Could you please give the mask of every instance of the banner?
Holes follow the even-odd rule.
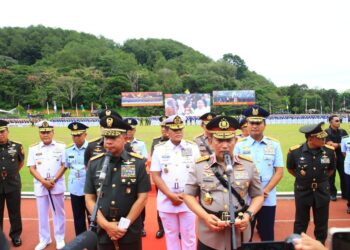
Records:
[[[205,113],[210,112],[211,108],[210,109],[211,101],[210,94],[206,93],[202,94],[165,94],[165,115],[168,116],[174,115],[174,114],[186,116],[200,116]]]
[[[255,91],[253,90],[238,90],[236,91],[230,90],[226,91],[213,91],[213,104],[214,106],[233,105],[253,105],[256,103],[255,96]]]
[[[163,97],[162,92],[123,92],[121,93],[122,99],[121,106],[124,107],[146,106],[163,106]]]

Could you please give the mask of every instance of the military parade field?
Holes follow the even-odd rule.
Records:
[[[267,125],[265,132],[264,134],[280,141],[282,148],[284,159],[286,162],[286,157],[289,147],[301,143],[305,141],[304,135],[298,132],[300,125]],[[23,144],[26,156],[28,153],[28,147],[32,144],[39,142],[38,128],[30,127],[20,128],[14,127],[10,129],[10,139],[21,142]],[[157,126],[137,126],[136,138],[140,139],[145,141],[149,152],[152,143],[152,139],[160,135],[160,128]],[[294,179],[285,168],[283,180],[281,182],[278,186],[278,192],[284,192],[293,191],[293,185]],[[21,170],[22,184],[22,191],[33,191],[33,178],[30,174],[28,169],[25,167]],[[65,142],[67,145],[72,143],[70,132],[66,127],[56,127],[54,140]],[[190,139],[202,133],[200,126],[187,126],[185,129],[185,138]],[[88,129],[88,141],[99,136],[100,131],[99,127],[92,127]],[[347,125],[342,127],[349,132]],[[338,182],[339,182],[337,177],[337,186],[339,186]],[[26,158],[25,160],[25,166],[26,164]]]

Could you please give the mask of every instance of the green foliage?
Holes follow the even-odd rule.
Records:
[[[20,104],[25,107],[29,104],[33,109],[46,109],[46,103],[56,101],[57,105],[74,109],[76,104],[88,106],[93,102],[95,106],[116,108],[120,106],[122,91],[161,91],[165,93],[183,93],[187,89],[192,93],[208,93],[219,90],[255,90],[257,103],[267,108],[271,107],[273,113],[285,112],[287,103],[290,112],[299,113],[311,108],[320,109],[322,105],[323,112],[335,112],[341,109],[349,109],[350,92],[340,93],[333,89],[310,89],[304,84],[278,88],[269,80],[253,71],[249,70],[245,62],[240,56],[229,53],[224,54],[221,60],[214,61],[197,51],[179,42],[168,39],[129,39],[122,46],[108,39],[74,31],[50,28],[42,26],[31,26],[27,28],[13,28],[9,27],[0,29],[0,108],[12,108]],[[155,107],[139,109],[124,109],[126,113],[140,116],[162,114],[164,108]],[[244,107],[213,107],[218,113],[239,114]],[[306,98],[308,103],[306,108]]]

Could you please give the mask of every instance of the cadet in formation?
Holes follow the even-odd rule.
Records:
[[[294,190],[296,211],[295,216],[294,229],[294,233],[301,234],[302,232],[306,233],[310,218],[310,207],[313,211],[315,228],[314,233],[317,240],[324,244],[327,237],[329,210],[330,194],[329,177],[333,172],[335,168],[336,160],[334,148],[325,144],[325,140],[327,133],[322,129],[323,122],[317,124],[307,125],[300,128],[299,131],[305,134],[306,142],[302,144],[291,147],[288,153],[287,160],[287,166],[288,170],[295,178]]]
[[[276,209],[277,200],[276,191],[276,187],[283,175],[284,162],[281,147],[279,141],[270,137],[264,136],[264,131],[266,127],[266,118],[270,115],[267,111],[258,106],[252,106],[244,111],[243,114],[247,119],[248,123],[249,136],[238,140],[237,144],[235,145],[234,152],[235,155],[245,155],[251,157],[257,168],[260,174],[260,178],[264,193],[264,203],[260,211],[256,214],[255,218],[252,222],[252,230],[254,230],[255,225],[257,222],[257,231],[262,241],[274,241],[274,229]]]
[[[229,198],[226,165],[224,161],[224,152],[228,152],[232,162],[234,162],[232,174],[229,175],[229,185],[232,185],[233,204],[237,209],[235,215],[236,238],[238,247],[242,242],[246,242],[251,238],[250,222],[261,207],[263,202],[263,191],[261,187],[259,174],[253,162],[245,156],[239,155],[239,162],[233,161],[232,156],[233,149],[236,141],[235,135],[235,131],[238,127],[238,122],[234,118],[226,116],[218,116],[207,124],[207,128],[209,132],[209,142],[215,152],[210,156],[204,156],[197,160],[195,167],[191,168],[188,180],[186,184],[184,200],[187,205],[198,217],[198,249],[201,250],[227,250],[232,249],[232,233],[230,225]],[[246,202],[249,196],[251,200],[249,207]],[[237,216],[241,211],[240,218]],[[241,238],[241,231],[243,234]]]
[[[196,217],[183,201],[183,194],[189,170],[194,167],[195,161],[201,156],[198,147],[194,142],[183,139],[185,118],[175,115],[166,118],[165,123],[169,137],[169,141],[156,145],[152,157],[151,170],[152,178],[158,189],[157,200],[157,208],[163,224],[165,232],[167,249],[172,250],[184,249],[183,250],[195,249],[196,245],[195,221]],[[181,233],[181,242],[180,244],[179,233]]]
[[[66,169],[65,166],[65,144],[53,140],[54,134],[53,124],[45,120],[36,124],[39,129],[39,134],[41,142],[30,146],[28,155],[27,164],[31,174],[34,178],[34,193],[36,197],[38,215],[39,231],[39,243],[35,248],[35,250],[39,250],[43,249],[52,242],[50,234],[49,213],[49,209],[51,206],[54,228],[54,235],[56,242],[56,249],[62,249],[65,245],[64,239],[65,233],[65,221],[64,198],[65,184],[64,173]]]
[[[203,134],[200,135],[194,138],[194,142],[198,145],[201,155],[202,156],[209,155],[213,153],[213,151],[211,147],[208,142],[208,132],[206,128],[206,126],[212,119],[216,117],[216,114],[209,112],[208,112],[199,117],[199,118],[201,121],[201,126],[203,130]]]
[[[68,125],[68,129],[70,129],[73,141],[73,145],[68,146],[65,153],[66,158],[65,161],[66,166],[69,170],[68,183],[68,190],[70,193],[72,210],[73,212],[75,232],[77,236],[87,230],[86,222],[88,217],[88,215],[85,204],[84,188],[86,176],[86,171],[84,161],[84,154],[87,147],[88,143],[86,139],[87,135],[86,131],[88,128],[85,124],[78,122],[73,122]]]
[[[10,223],[10,230],[9,235],[14,246],[17,247],[23,245],[20,237],[22,232],[21,209],[21,180],[19,172],[24,164],[24,153],[22,144],[8,139],[9,137],[8,122],[4,120],[0,120],[0,160],[1,170],[0,183],[0,227],[3,231],[4,205],[6,204],[8,211]]]
[[[109,249],[132,250],[137,250],[142,249],[141,230],[142,232],[142,220],[140,215],[146,204],[148,197],[148,193],[151,188],[149,176],[146,171],[145,164],[146,160],[142,156],[132,152],[128,152],[123,148],[126,141],[126,131],[131,129],[129,125],[117,117],[111,116],[106,116],[100,120],[100,124],[103,128],[102,133],[104,137],[104,148],[112,154],[107,170],[106,178],[103,184],[100,202],[100,208],[97,217],[98,229],[97,227],[98,243],[98,249],[109,250]],[[101,185],[99,178],[103,163],[106,157],[103,153],[89,159],[85,187],[85,192],[86,206],[91,214],[96,203],[97,191]],[[130,220],[130,226],[119,226],[119,222],[123,218]]]

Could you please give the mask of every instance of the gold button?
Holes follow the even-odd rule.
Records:
[[[113,189],[115,186],[116,188],[116,184],[112,184]]]
[[[228,209],[228,205],[226,203],[224,206],[224,210],[227,211]]]
[[[113,171],[116,172],[117,170],[117,168],[113,168]]]
[[[115,201],[111,201],[111,205],[115,205]]]
[[[227,193],[227,189],[226,188],[222,190],[224,191],[222,192]]]

